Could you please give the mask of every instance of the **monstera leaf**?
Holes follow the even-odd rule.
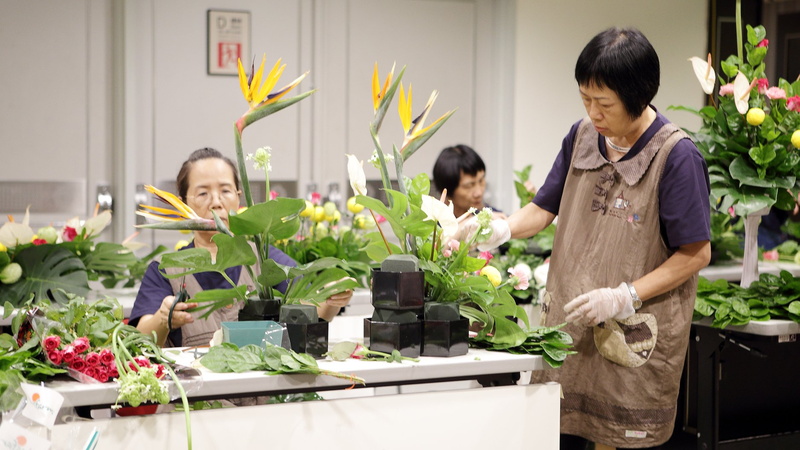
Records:
[[[85,266],[79,258],[69,251],[52,244],[45,244],[24,249],[17,254],[15,260],[22,267],[23,275],[18,282],[10,285],[0,285],[0,298],[10,302],[13,306],[18,307],[33,296],[34,302],[46,298],[62,303],[68,302],[65,292],[84,296],[89,292],[88,278]]]

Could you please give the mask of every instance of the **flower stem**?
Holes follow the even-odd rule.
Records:
[[[191,428],[190,407],[186,393],[175,372],[169,365],[165,365],[165,367],[176,386],[180,394],[181,400],[185,415],[185,423],[187,434],[187,441],[188,449],[192,450],[192,433]]]
[[[392,254],[392,252],[387,240],[377,220],[374,213],[370,208],[369,210],[375,222],[379,232],[383,240],[387,250],[388,254]]]
[[[741,9],[741,0],[736,0],[735,13],[736,30],[737,40],[737,53],[738,57],[742,64],[744,63],[743,57],[742,38],[742,32]]]
[[[349,375],[339,372],[331,371],[324,369],[319,369],[318,375],[326,375],[348,380],[355,384],[357,383],[362,385],[366,384],[364,379],[351,374]]]

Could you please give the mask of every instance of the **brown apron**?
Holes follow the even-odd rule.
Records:
[[[239,301],[230,307],[221,308],[215,311],[206,320],[199,317],[204,314],[205,310],[196,311],[192,313],[195,319],[192,323],[186,324],[181,327],[182,339],[182,346],[187,347],[208,345],[214,333],[221,328],[221,322],[238,321],[238,313],[244,306],[243,302]],[[186,289],[190,299],[195,297],[202,289],[193,275],[188,275],[184,277],[168,279],[175,295],[179,292],[181,285],[185,280]],[[243,266],[236,286],[247,285],[249,290],[255,289],[255,285],[247,270]],[[182,273],[183,269],[175,268],[167,268],[166,273],[171,275]],[[168,339],[164,347],[171,347],[175,345]],[[258,271],[257,263],[253,269]]]
[[[578,354],[569,356],[561,368],[535,373],[531,382],[557,381],[562,384],[564,396],[561,409],[561,432],[580,436],[606,445],[630,448],[650,447],[666,442],[673,431],[680,378],[687,347],[697,282],[696,274],[679,287],[645,302],[637,314],[623,321],[611,320],[592,328],[569,324],[563,329],[574,338]],[[579,295],[597,288],[617,287],[620,283],[634,281],[655,269],[672,255],[660,235],[658,191],[666,160],[674,145],[688,136],[671,123],[662,127],[636,156],[626,161],[608,162],[598,150],[598,134],[587,117],[577,132],[571,165],[564,188],[543,306],[542,323],[548,327],[565,322],[564,305]]]

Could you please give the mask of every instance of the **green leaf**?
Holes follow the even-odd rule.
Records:
[[[754,162],[760,166],[767,166],[776,158],[777,154],[772,146],[759,146],[757,147],[752,147],[748,153]]]
[[[51,298],[60,303],[66,303],[68,299],[65,293],[73,293],[85,297],[89,290],[88,278],[85,266],[81,260],[71,252],[54,244],[46,244],[38,246],[32,246],[24,249],[17,253],[15,260],[22,267],[23,275],[16,283],[9,285],[0,285],[0,298],[11,303],[15,307],[19,307],[32,296],[35,302],[44,299]]]
[[[359,345],[355,342],[343,341],[338,343],[334,344],[333,348],[322,356],[327,356],[331,359],[335,361],[344,361],[348,359]]]
[[[800,315],[800,301],[793,301],[786,307],[787,311],[791,313],[796,315]]]
[[[229,217],[230,229],[235,236],[244,235],[248,236],[259,235],[271,235],[275,240],[286,239],[294,236],[300,227],[299,214],[305,207],[304,199],[284,198],[280,197],[273,200],[255,204],[243,212]]]

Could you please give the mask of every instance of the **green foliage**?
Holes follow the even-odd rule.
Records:
[[[745,325],[752,320],[764,321],[774,319],[786,319],[800,322],[800,279],[793,277],[789,271],[781,271],[780,275],[761,274],[759,280],[754,282],[747,288],[732,284],[724,280],[718,280],[711,282],[703,277],[699,279],[693,319],[698,320],[707,317],[713,317],[712,327],[724,328],[729,325]]]
[[[733,220],[732,216],[726,212],[719,212],[712,209],[711,214],[711,247],[717,253],[716,261],[728,261],[743,256],[742,239],[744,221],[740,220]]]
[[[239,348],[235,344],[224,343],[219,346],[212,347],[206,355],[201,358],[200,363],[213,372],[228,373],[232,372],[239,373],[249,371],[264,371],[271,375],[280,374],[290,374],[301,373],[319,375],[327,375],[346,379],[363,384],[364,380],[357,377],[321,369],[314,358],[307,354],[299,353],[281,347],[269,345],[266,349],[252,344]]]
[[[0,298],[10,302],[12,306],[19,307],[32,297],[35,302],[50,299],[63,303],[67,301],[67,292],[85,296],[89,289],[86,267],[81,259],[68,250],[56,244],[45,244],[36,246],[28,246],[17,252],[14,259],[23,268],[23,276],[18,282],[8,285],[0,285]]]
[[[565,324],[552,327],[540,327],[529,330],[523,342],[514,345],[506,344],[499,344],[481,337],[481,336],[471,339],[471,346],[491,350],[504,351],[516,354],[525,354],[542,355],[543,359],[552,367],[556,368],[561,366],[568,355],[577,353],[572,350],[573,340],[569,334],[560,330]]]
[[[794,206],[794,199],[800,191],[800,153],[791,143],[791,134],[800,127],[800,113],[788,110],[786,99],[773,99],[753,88],[748,103],[748,108],[762,108],[767,115],[761,125],[750,125],[736,107],[733,95],[717,96],[718,106],[706,106],[698,111],[683,107],[669,107],[673,109],[687,111],[702,117],[703,125],[697,132],[687,131],[692,137],[708,165],[712,190],[712,203],[722,212],[733,206],[737,215],[746,216],[752,212],[773,206],[790,211]],[[763,26],[752,27],[747,25],[746,57],[744,61],[733,55],[721,62],[720,83],[730,83],[740,71],[751,82],[757,79],[766,79],[764,60],[768,47],[757,47],[766,34]],[[800,80],[793,83],[780,79],[776,85],[784,90],[786,98],[800,95]]]

